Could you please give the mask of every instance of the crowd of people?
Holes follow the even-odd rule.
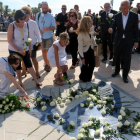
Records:
[[[40,87],[42,84],[37,81],[40,77],[37,58],[37,51],[41,49],[44,62],[44,70],[49,73],[53,67],[57,67],[54,83],[58,85],[63,85],[63,80],[67,79],[69,74],[67,73],[68,67],[67,58],[67,54],[71,54],[72,58],[72,64],[69,69],[74,69],[78,66],[80,59],[82,63],[81,70],[79,74],[79,80],[85,82],[91,82],[95,64],[95,60],[94,51],[97,51],[98,47],[97,43],[94,37],[96,34],[96,38],[101,38],[102,42],[103,56],[102,62],[108,61],[107,46],[109,46],[110,55],[109,60],[113,60],[112,66],[115,66],[115,71],[112,75],[112,77],[119,75],[121,65],[123,72],[122,78],[125,83],[128,83],[128,79],[127,79],[130,68],[131,62],[131,55],[134,50],[138,52],[140,51],[139,43],[140,45],[140,3],[136,4],[138,5],[132,9],[130,2],[126,0],[121,2],[119,11],[112,10],[109,2],[104,4],[104,9],[99,12],[99,15],[95,13],[91,14],[91,9],[87,9],[89,11],[82,16],[78,5],[76,5],[66,14],[67,6],[62,4],[61,12],[54,18],[51,13],[48,3],[46,1],[42,2],[42,12],[37,13],[35,21],[31,19],[31,11],[30,7],[26,6],[22,7],[21,9],[16,11],[13,22],[9,25],[7,34],[8,40],[8,44],[9,56],[7,57],[0,58],[0,93],[4,93],[8,92],[12,81],[20,91],[24,94],[25,98],[29,98],[26,92],[22,87],[22,76],[25,75],[27,70],[32,76],[35,83],[37,87]],[[15,79],[15,71],[18,79],[18,83]]]

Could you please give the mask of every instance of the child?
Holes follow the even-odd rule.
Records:
[[[67,72],[68,68],[67,63],[67,55],[65,49],[69,42],[69,37],[67,33],[65,32],[61,33],[59,36],[59,40],[55,41],[49,50],[47,54],[47,59],[48,59],[51,66],[52,67],[57,67],[57,72],[54,76],[55,78],[54,83],[58,85],[63,85],[62,80],[62,73],[66,79],[67,77]]]

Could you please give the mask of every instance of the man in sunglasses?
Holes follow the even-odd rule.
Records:
[[[56,36],[59,36],[59,34],[66,31],[66,24],[68,20],[66,11],[67,9],[66,5],[62,5],[62,9],[61,7],[62,12],[57,15],[56,19],[56,23],[57,27]]]
[[[37,13],[36,17],[36,21],[39,27],[41,35],[42,41],[42,55],[45,63],[45,67],[44,70],[46,70],[48,72],[52,71],[51,70],[51,68],[49,62],[47,58],[47,53],[49,48],[52,46],[53,42],[53,29],[54,31],[56,24],[55,26],[55,21],[53,16],[48,12],[49,9],[48,4],[46,1],[42,2],[42,7],[41,5],[42,11],[43,12]]]

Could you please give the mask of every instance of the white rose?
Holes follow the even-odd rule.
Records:
[[[98,16],[98,18],[101,18],[101,16]]]
[[[122,116],[120,114],[118,117],[119,122],[120,121],[122,120]]]
[[[13,100],[11,100],[11,103],[13,103]]]
[[[41,99],[42,98],[37,98],[38,103]]]
[[[122,106],[121,109],[122,110],[124,111],[125,109],[126,108]]]
[[[10,103],[9,106],[12,106],[12,103]]]
[[[83,94],[85,96],[89,94],[89,92],[88,91],[84,91]]]
[[[61,101],[63,100],[59,97],[58,96],[57,101]]]
[[[2,101],[2,104],[6,104],[6,102],[4,101]]]
[[[76,138],[74,137],[70,137],[70,140],[76,140]]]
[[[105,132],[108,132],[109,128],[108,126],[105,126],[104,129]]]
[[[139,128],[140,128],[140,122],[138,122],[136,127]]]
[[[44,102],[39,103],[43,106],[47,103]]]
[[[55,118],[59,118],[59,114],[57,113],[55,114],[54,115]]]
[[[102,104],[102,100],[98,100],[97,103]]]
[[[4,107],[2,106],[4,105],[0,104],[0,108]]]
[[[88,127],[88,123],[83,123],[82,126],[83,127],[85,128]]]
[[[102,110],[101,114],[102,113],[104,116],[106,114],[106,110]]]
[[[111,105],[112,110],[114,107],[114,105]]]
[[[65,103],[66,101],[66,104],[69,104],[71,101],[68,99],[66,99]]]
[[[94,104],[90,104],[89,107],[92,108],[94,107]]]
[[[99,103],[97,106],[98,110],[99,109],[102,107]]]
[[[101,102],[105,105],[107,102],[105,101]]]
[[[121,113],[122,116],[126,116],[126,113],[124,112]]]
[[[75,99],[79,99],[79,95],[77,95],[76,94]]]
[[[93,100],[94,101],[98,100],[97,99],[94,95]]]
[[[125,111],[122,110],[120,110],[120,114],[121,114]]]
[[[80,140],[85,138],[83,137],[85,137],[83,133],[79,133],[81,134],[78,134],[77,139]]]
[[[83,129],[82,127],[80,130],[80,133],[84,133],[85,131],[84,127]]]
[[[69,124],[74,127],[75,125],[76,124],[72,121],[71,120]]]
[[[53,100],[51,103],[50,101],[50,106],[55,106],[55,102]]]
[[[42,106],[41,110],[44,111],[48,108],[46,106]]]
[[[9,102],[9,100],[10,99],[6,98],[6,102]]]
[[[28,38],[28,42],[31,42],[33,40],[30,38]]]
[[[118,122],[117,125],[118,128],[121,128],[123,124],[120,122]]]
[[[42,12],[41,16],[44,17],[44,14]]]
[[[56,99],[53,99],[54,102],[56,102]]]
[[[95,93],[96,93],[96,89],[91,90]]]
[[[100,130],[98,128],[94,133],[95,136],[99,136],[100,134]]]
[[[4,108],[6,110],[10,109],[9,108],[8,105],[5,105]]]
[[[79,95],[80,98],[84,97],[82,96],[84,95]]]
[[[66,122],[65,119],[62,118],[62,123],[65,123]]]
[[[127,119],[124,124],[126,126],[130,126],[130,123]]]
[[[15,106],[16,105],[11,106],[14,108]]]
[[[84,103],[80,103],[80,107],[83,108],[84,107]]]
[[[69,80],[70,83],[74,83],[74,80],[72,79]]]
[[[89,118],[90,121],[94,120],[94,118],[95,117],[91,116]]]
[[[107,126],[109,123],[106,121],[104,121],[103,126]]]
[[[91,98],[87,98],[88,101],[91,101]]]
[[[103,97],[103,100],[106,101],[107,99],[107,97]]]
[[[89,127],[92,126],[93,122],[91,121],[89,121],[88,124]]]
[[[70,30],[73,31],[73,27],[71,27]]]
[[[111,14],[110,12],[109,17],[112,18],[113,16],[112,12]]]
[[[66,104],[62,103],[61,102],[60,107],[64,107],[65,105]]]

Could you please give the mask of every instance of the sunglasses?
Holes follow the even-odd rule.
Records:
[[[20,64],[20,60],[17,64],[16,62],[15,65],[19,65]]]
[[[67,8],[63,8],[61,9],[65,9]]]
[[[26,15],[24,18],[20,18],[20,20],[25,20],[26,19]]]
[[[42,4],[47,3],[45,0],[43,3],[42,1]]]
[[[74,17],[76,15],[70,15],[70,17]]]
[[[30,14],[30,12],[25,12],[26,15]]]

